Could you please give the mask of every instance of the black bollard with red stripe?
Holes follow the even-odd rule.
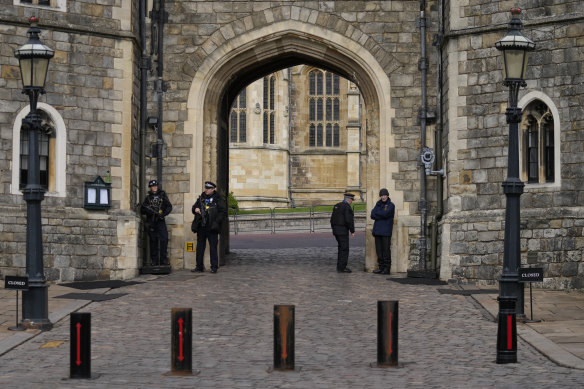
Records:
[[[398,301],[378,301],[378,331],[377,354],[377,365],[393,367],[398,366]]]
[[[171,313],[171,374],[176,375],[187,375],[192,374],[192,308],[172,308]]]
[[[496,364],[517,363],[517,332],[515,311],[516,297],[505,297],[502,296],[498,297],[499,305],[498,322],[497,345],[497,351]]]
[[[274,370],[295,370],[295,340],[294,336],[295,316],[295,305],[274,305]]]
[[[70,318],[70,342],[71,346],[70,351],[70,378],[91,378],[91,313],[71,313]]]

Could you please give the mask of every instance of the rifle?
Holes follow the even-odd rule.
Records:
[[[147,210],[146,217],[145,225],[148,229],[152,229],[154,224],[161,218],[161,213],[160,204],[159,206],[155,206],[151,204],[144,204],[143,207]]]
[[[201,211],[202,220],[201,221],[201,227],[204,228],[205,228],[208,220],[208,212],[205,205],[200,197],[199,196],[199,201],[201,205],[200,209]]]
[[[148,205],[144,205],[144,209],[145,207],[149,214],[149,215],[156,216],[158,217],[160,214],[160,206]]]

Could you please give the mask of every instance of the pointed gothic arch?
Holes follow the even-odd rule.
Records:
[[[67,157],[66,142],[67,136],[65,123],[59,112],[54,108],[48,104],[39,101],[37,108],[48,116],[54,127],[55,134],[54,135],[55,141],[51,151],[54,161],[50,169],[54,184],[54,188],[49,188],[49,191],[44,194],[47,196],[66,197],[66,161]],[[30,106],[26,105],[18,114],[15,119],[13,126],[12,169],[11,194],[22,194],[19,187],[20,177],[20,154],[21,125],[22,121],[30,111]]]
[[[187,107],[188,115],[185,124],[185,134],[191,134],[194,138],[188,169],[190,176],[190,191],[184,199],[193,199],[201,191],[204,180],[212,179],[225,188],[228,178],[227,154],[228,150],[228,113],[234,99],[242,88],[259,77],[292,65],[307,64],[335,72],[357,84],[366,103],[367,126],[366,131],[367,194],[366,199],[369,211],[378,199],[377,193],[382,186],[388,188],[396,205],[396,214],[398,226],[395,230],[394,244],[395,258],[403,258],[403,263],[398,263],[398,271],[407,271],[407,258],[409,254],[405,230],[399,227],[409,216],[409,210],[404,208],[404,194],[396,189],[392,174],[398,172],[397,161],[389,161],[389,148],[394,147],[394,138],[391,127],[391,119],[395,115],[390,103],[390,83],[388,75],[375,56],[360,43],[344,35],[299,20],[284,20],[237,35],[215,47],[199,65],[194,74],[188,97]],[[376,261],[371,233],[372,221],[367,221],[366,268],[374,269]],[[185,210],[184,217],[186,229],[192,216]]]

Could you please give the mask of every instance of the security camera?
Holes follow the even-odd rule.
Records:
[[[432,149],[426,148],[425,148],[422,153],[421,156],[422,163],[424,163],[426,165],[430,165],[434,163],[435,159],[435,157],[432,151]]]
[[[435,160],[435,156],[432,149],[430,148],[425,147],[422,151],[420,158],[421,163],[424,165],[426,175],[444,175],[444,170],[442,169],[438,171],[434,171],[432,170],[432,166]]]

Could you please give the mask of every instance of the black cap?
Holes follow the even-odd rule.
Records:
[[[344,198],[354,200],[355,195],[351,193],[345,193],[344,196]]]
[[[379,196],[385,195],[389,196],[389,193],[387,189],[386,188],[382,188],[379,193]]]
[[[148,185],[148,187],[157,186],[158,186],[158,182],[155,180],[151,180]]]
[[[209,181],[206,181],[205,184],[205,189],[215,189],[216,187],[216,186],[213,182]]]

